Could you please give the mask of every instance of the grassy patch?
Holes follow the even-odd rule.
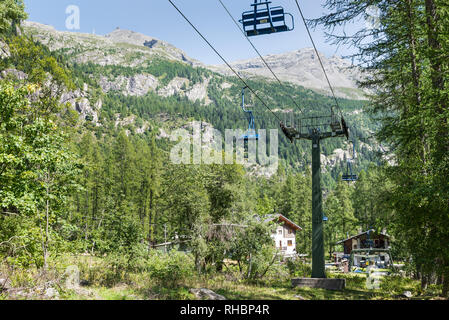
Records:
[[[405,299],[400,296],[406,291],[410,291],[414,300],[435,299],[441,291],[441,286],[431,285],[425,292],[421,291],[419,281],[394,275],[382,277],[379,289],[367,289],[366,284],[366,274],[328,272],[327,277],[332,278],[344,278],[346,282],[346,289],[339,291],[320,289],[292,287],[291,282],[292,277],[286,265],[278,265],[262,279],[249,281],[241,279],[238,269],[229,266],[226,272],[220,273],[212,272],[201,275],[190,273],[179,278],[177,282],[169,286],[152,276],[151,271],[127,272],[124,277],[120,276],[114,268],[107,269],[104,257],[78,256],[63,256],[56,260],[51,260],[51,267],[44,280],[38,271],[33,269],[27,270],[18,269],[10,271],[3,267],[3,276],[9,278],[14,287],[29,288],[36,292],[36,299],[44,298],[34,289],[51,280],[59,292],[61,300],[195,300],[195,296],[190,292],[190,288],[207,288],[231,300],[390,300]],[[80,277],[84,285],[73,289],[66,289],[64,273],[68,266],[75,266],[79,269]],[[291,271],[297,277],[307,276],[309,270],[303,266],[290,266]],[[0,299],[34,299],[34,297],[8,296],[7,292],[1,292]],[[114,276],[112,280],[107,279]]]

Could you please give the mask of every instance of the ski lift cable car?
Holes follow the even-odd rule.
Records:
[[[248,128],[246,132],[242,135],[241,139],[246,140],[244,141],[254,140],[258,140],[259,136],[256,132],[255,125],[255,119],[252,110],[249,110],[247,106],[245,106],[245,89],[249,88],[248,87],[244,87],[241,94],[242,96],[242,103],[241,107],[243,111],[247,116],[248,124]]]
[[[238,22],[242,23],[245,33],[247,37],[268,34],[295,30],[294,29],[294,18],[290,13],[286,13],[282,6],[270,7],[271,1],[254,0],[254,4],[250,4],[254,9],[242,13],[242,19]],[[291,17],[291,26],[287,25],[285,17],[287,15]]]
[[[352,159],[347,159],[347,167],[346,174],[342,176],[342,180],[345,181],[351,182],[352,181],[357,181],[358,179],[357,175],[353,173],[352,166],[352,161],[354,161],[355,155],[355,146],[352,140],[350,143],[352,143],[353,147],[353,152]]]

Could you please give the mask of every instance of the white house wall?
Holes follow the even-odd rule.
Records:
[[[276,248],[280,250],[285,254],[283,255],[291,255],[296,254],[296,238],[293,234],[293,237],[284,237],[287,233],[288,229],[284,226],[278,226],[276,229],[276,233],[270,236],[274,239]],[[293,245],[289,246],[288,245],[288,241],[291,240]],[[282,248],[286,248],[286,250],[282,250]],[[282,243],[282,246],[279,245]]]

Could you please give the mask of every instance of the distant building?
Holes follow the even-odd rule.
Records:
[[[338,245],[342,244],[344,249],[344,255],[348,255],[351,254],[352,250],[357,249],[365,249],[369,248],[382,249],[388,249],[390,236],[385,233],[386,232],[376,233],[375,229],[371,229],[366,231],[350,237],[346,239],[338,241],[336,244]]]
[[[296,248],[296,232],[303,229],[280,213],[267,216],[265,220],[266,222],[273,221],[277,223],[278,225],[275,231],[271,236],[275,243],[276,248],[279,249],[284,257],[292,257],[297,255]]]

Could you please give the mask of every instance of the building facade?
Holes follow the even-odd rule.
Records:
[[[276,222],[277,226],[274,233],[271,236],[274,241],[276,247],[281,253],[285,257],[292,257],[297,255],[296,248],[296,232],[303,229],[297,225],[293,222],[281,214],[277,214],[269,217],[268,220]]]

